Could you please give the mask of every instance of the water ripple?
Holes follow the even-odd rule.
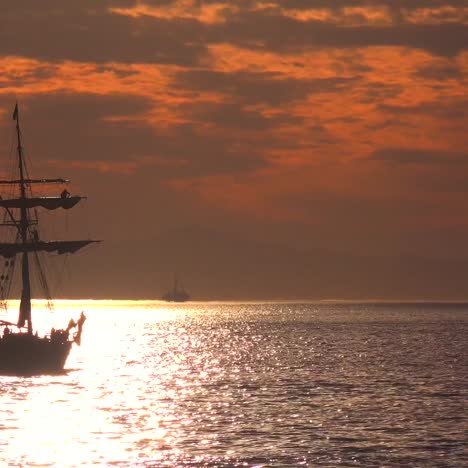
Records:
[[[468,376],[466,372],[468,316],[465,308],[408,305],[206,304],[168,307],[159,303],[108,304],[89,306],[83,347],[74,349],[68,361],[69,373],[62,376],[27,378],[1,377],[0,464],[16,466],[202,466],[225,467],[318,466],[462,466],[468,464],[466,441]],[[69,310],[57,311],[65,317]]]

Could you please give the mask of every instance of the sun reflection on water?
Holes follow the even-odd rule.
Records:
[[[173,352],[165,367],[161,365],[167,352],[157,346],[175,345],[174,328],[163,340],[155,339],[151,331],[162,322],[182,319],[189,311],[152,302],[112,301],[56,301],[54,314],[48,311],[46,301],[33,301],[33,316],[35,328],[41,334],[48,333],[51,327],[63,327],[71,317],[76,317],[83,310],[88,317],[83,334],[82,347],[74,346],[67,362],[68,374],[63,376],[41,376],[24,379],[3,377],[2,390],[8,389],[9,400],[4,408],[3,435],[10,434],[7,445],[3,440],[1,446],[7,446],[11,462],[20,465],[30,463],[41,465],[72,466],[76,464],[107,464],[110,456],[115,462],[129,460],[129,444],[137,449],[150,445],[159,448],[169,448],[177,434],[178,422],[174,415],[176,389],[164,388],[165,380],[178,372],[178,362],[184,359],[182,346],[179,358]],[[17,301],[11,301],[8,312],[0,317],[5,320],[16,321]],[[127,320],[128,314],[138,314],[138,320]],[[155,389],[158,395],[156,402],[149,397]],[[152,357],[159,356],[156,370]],[[126,443],[122,445],[122,434],[126,434]],[[183,381],[179,379],[178,385],[183,385]]]
[[[184,466],[206,466],[297,466],[306,462],[331,466],[354,463],[379,466],[416,465],[424,459],[418,435],[423,428],[443,454],[457,455],[463,443],[462,423],[452,423],[461,414],[456,394],[463,385],[462,366],[464,315],[454,315],[458,321],[434,315],[420,325],[416,315],[384,315],[386,322],[360,310],[350,316],[331,308],[320,311],[316,306],[191,304],[171,305],[155,301],[57,301],[55,314],[48,312],[43,302],[34,303],[34,326],[46,332],[53,326],[64,326],[71,317],[76,318],[83,309],[87,317],[81,346],[74,346],[67,362],[67,375],[26,378],[0,377],[2,400],[0,408],[0,466]],[[0,314],[0,319],[15,320],[14,303],[10,312]],[[432,409],[442,406],[450,425]],[[439,360],[434,361],[432,352],[437,342]]]

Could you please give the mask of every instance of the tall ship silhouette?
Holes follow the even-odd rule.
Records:
[[[190,300],[190,296],[188,292],[179,284],[177,276],[175,274],[173,288],[165,293],[162,297],[163,300],[169,302],[185,302]]]
[[[16,132],[17,151],[15,157],[13,178],[6,180],[0,180],[0,185],[9,188],[9,198],[0,197],[0,206],[4,211],[2,226],[6,229],[9,242],[0,242],[0,256],[4,258],[4,270],[0,277],[0,300],[6,309],[13,283],[18,280],[21,294],[17,324],[0,319],[0,374],[29,375],[63,372],[65,364],[73,343],[80,344],[83,325],[86,319],[82,311],[77,321],[71,319],[66,328],[58,330],[52,329],[49,335],[39,336],[34,330],[31,311],[33,295],[31,277],[35,271],[38,276],[38,283],[42,286],[43,294],[52,308],[52,304],[47,279],[41,259],[42,254],[71,254],[94,242],[100,242],[95,240],[41,240],[39,233],[39,219],[38,215],[40,210],[71,209],[85,197],[73,196],[65,189],[57,196],[35,196],[34,187],[55,184],[64,185],[70,182],[65,179],[34,179],[29,177],[23,150],[21,136],[19,108],[17,103],[13,113],[13,119],[16,123]],[[15,275],[15,266],[20,270]]]

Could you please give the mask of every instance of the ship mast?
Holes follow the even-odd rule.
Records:
[[[20,180],[19,178],[21,207],[20,208],[20,230],[21,241],[24,247],[27,243],[29,223],[26,201],[26,186],[24,174],[24,160],[21,142],[21,136],[19,120],[19,113],[18,104],[16,104],[13,117],[16,121],[17,147],[18,161]],[[28,334],[32,334],[31,305],[31,294],[29,270],[29,262],[28,253],[25,248],[22,259],[22,290],[19,314],[18,322],[18,326],[22,328],[27,321]]]
[[[29,209],[43,208],[49,210],[61,208],[69,210],[85,197],[79,196],[71,196],[66,189],[58,196],[35,196],[32,192],[28,198],[28,189],[34,184],[67,184],[69,180],[60,178],[52,179],[32,179],[28,177],[21,140],[18,103],[16,103],[13,115],[16,125],[17,148],[19,179],[11,180],[0,180],[0,185],[13,185],[20,188],[19,198],[3,199],[0,195],[0,207],[5,209],[10,219],[7,225],[14,226],[17,230],[17,238],[14,243],[6,242],[0,242],[0,256],[8,259],[17,255],[22,255],[22,270],[21,274],[22,288],[18,321],[17,325],[21,328],[27,325],[28,334],[32,334],[31,305],[31,291],[29,253],[34,253],[39,268],[42,284],[49,298],[48,288],[36,253],[41,252],[56,253],[60,255],[71,254],[92,243],[101,242],[96,240],[69,240],[45,241],[38,238],[37,230],[31,232],[31,226],[37,223],[38,219],[31,219],[29,215]],[[20,213],[18,221],[13,214],[12,209],[19,209]]]

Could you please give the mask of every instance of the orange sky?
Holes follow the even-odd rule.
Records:
[[[16,98],[20,103],[27,151],[36,175],[67,175],[91,197],[84,210],[78,209],[76,224],[107,243],[80,257],[76,285],[68,294],[127,297],[157,297],[169,283],[173,270],[180,270],[199,298],[291,298],[304,297],[468,298],[468,282],[460,279],[468,270],[468,164],[467,139],[468,0],[389,0],[177,1],[88,0],[67,2],[26,0],[2,7],[0,24],[0,148],[5,161],[11,152],[12,110]],[[86,276],[86,261],[108,278],[100,291]],[[133,250],[133,255],[114,256],[124,249]]]

